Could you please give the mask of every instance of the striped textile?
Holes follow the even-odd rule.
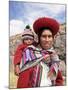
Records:
[[[39,49],[33,46],[30,46],[25,49],[24,50],[22,53],[23,56],[21,62],[20,68],[21,68],[27,63],[31,61],[37,60],[38,58],[43,56],[47,54],[48,52],[44,50]],[[36,65],[33,72],[33,76],[31,77],[33,77],[32,82],[32,86],[35,87],[39,85],[38,83],[40,82],[40,78],[39,78],[41,74],[42,70],[40,73],[40,63]],[[52,65],[51,69],[53,66],[54,66],[54,69],[57,73],[58,69],[57,71],[55,67],[56,65]],[[45,62],[45,64],[50,65],[51,61],[47,64],[47,62]],[[54,61],[56,61],[55,59]],[[23,61],[24,61],[24,62],[23,63]],[[52,60],[52,62],[53,62],[53,61]]]
[[[24,64],[28,62],[29,61],[35,60],[40,57],[43,56],[49,52],[44,51],[46,50],[41,50],[37,48],[31,47],[29,47],[25,49],[23,53],[23,56]]]

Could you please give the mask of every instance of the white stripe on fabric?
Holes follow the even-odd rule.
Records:
[[[31,61],[32,60],[30,56],[30,50],[28,48],[26,51],[26,61]]]

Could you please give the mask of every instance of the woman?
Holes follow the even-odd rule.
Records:
[[[29,80],[31,80],[28,82],[31,82],[32,86],[33,87],[42,86],[46,86],[59,85],[63,85],[63,80],[60,70],[59,72],[59,68],[58,66],[60,61],[58,57],[58,56],[54,50],[53,45],[54,37],[57,33],[59,29],[59,25],[57,21],[51,18],[47,18],[43,17],[45,18],[40,18],[35,21],[33,25],[34,30],[35,32],[38,36],[39,41],[39,45],[37,47],[31,46],[30,46],[24,50],[23,57],[22,62],[21,60],[21,64],[20,66],[21,72],[24,72],[24,70],[28,70],[30,68],[34,68],[31,74],[31,76]],[[24,60],[24,64],[23,62]]]

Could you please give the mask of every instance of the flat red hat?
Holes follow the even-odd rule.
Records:
[[[47,16],[47,18],[43,17],[38,19],[34,22],[33,27],[33,28],[36,34],[38,34],[40,32],[41,28],[44,28],[42,27],[47,28],[48,28],[52,31],[53,35],[57,34],[57,33],[59,29],[59,24],[56,20],[52,18],[48,18]]]

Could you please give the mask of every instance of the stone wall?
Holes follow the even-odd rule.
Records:
[[[55,47],[58,54],[61,60],[67,61],[66,60],[66,28],[65,24],[61,24],[63,25],[60,25],[60,29],[56,36],[55,35],[54,47]]]

